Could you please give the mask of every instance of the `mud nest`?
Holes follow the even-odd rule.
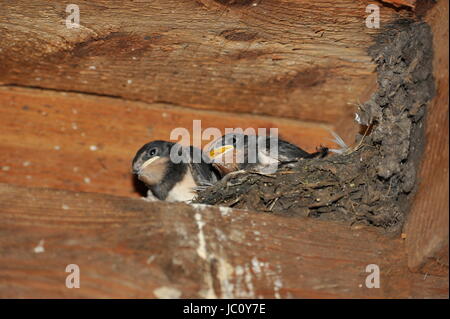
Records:
[[[281,167],[277,173],[270,175],[264,175],[253,173],[244,173],[220,182],[199,193],[196,202],[292,216],[307,216],[320,219],[333,220],[377,226],[392,232],[400,230],[416,187],[416,172],[423,148],[424,137],[423,124],[427,103],[434,95],[434,80],[432,74],[432,35],[428,24],[407,20],[402,20],[386,27],[377,37],[369,52],[377,64],[378,80],[378,89],[367,102],[359,106],[356,117],[362,128],[361,133],[356,136],[355,143],[345,154],[329,156],[323,159],[304,159],[285,167]]]

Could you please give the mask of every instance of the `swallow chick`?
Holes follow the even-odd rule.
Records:
[[[212,165],[208,162],[208,158],[204,156],[201,150],[192,146],[188,147],[184,147],[179,144],[165,141],[153,141],[142,146],[137,152],[132,163],[132,169],[134,174],[136,174],[139,180],[145,183],[153,195],[160,200],[173,202],[177,201],[188,202],[192,200],[196,195],[196,189],[212,185],[218,180],[219,175]]]
[[[279,165],[297,161],[303,158],[312,158],[323,157],[327,155],[328,149],[323,147],[319,148],[317,152],[313,153],[309,153],[298,147],[286,141],[274,137],[262,136],[248,135],[237,133],[230,133],[223,136],[212,143],[208,150],[209,155],[212,163],[223,176],[232,172],[251,171],[261,173],[274,173]]]

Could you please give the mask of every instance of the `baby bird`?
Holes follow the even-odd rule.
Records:
[[[184,147],[179,144],[165,141],[153,141],[142,146],[137,152],[133,160],[132,165],[133,173],[137,175],[138,179],[145,183],[155,197],[161,200],[173,202],[177,201],[188,202],[192,201],[196,194],[196,189],[211,185],[218,181],[219,174],[204,156],[201,150],[192,146],[188,147]]]
[[[212,143],[208,150],[209,155],[212,163],[223,176],[231,172],[242,171],[252,171],[260,173],[273,173],[277,170],[278,165],[296,161],[302,158],[310,158],[323,157],[328,154],[328,149],[322,147],[316,152],[311,154],[296,146],[290,143],[277,138],[265,136],[246,135],[238,133],[230,133],[223,136]]]

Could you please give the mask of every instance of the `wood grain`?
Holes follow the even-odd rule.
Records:
[[[366,51],[378,31],[364,27],[366,1],[289,0],[245,1],[227,5],[211,0],[132,2],[80,1],[81,28],[67,30],[64,20],[67,15],[64,1],[0,1],[0,85],[1,126],[0,143],[0,183],[94,192],[139,197],[129,171],[129,162],[137,148],[151,139],[167,139],[174,126],[190,128],[194,119],[202,120],[205,127],[278,127],[282,137],[311,151],[319,144],[327,144],[328,128],[336,128],[351,137],[355,105],[375,90],[375,67]],[[421,185],[406,228],[406,244],[399,239],[389,239],[368,229],[354,230],[338,224],[246,212],[194,207],[182,204],[148,203],[143,200],[105,195],[0,184],[0,297],[48,297],[65,298],[84,297],[153,298],[161,295],[158,288],[169,287],[182,297],[363,298],[448,297],[448,134],[441,134],[448,121],[448,2],[442,1],[427,15],[435,33],[435,65],[438,93],[428,115],[426,156],[421,169]],[[66,264],[77,263],[82,269],[82,289],[67,289],[64,285]],[[365,289],[365,266],[372,263],[380,265],[382,272],[382,288]],[[410,12],[382,6],[382,25],[399,18],[412,16]],[[34,249],[41,242],[45,252],[37,253]],[[409,273],[407,266],[426,275]],[[413,1],[388,1],[392,3],[413,4]],[[55,92],[50,90],[81,92],[90,94]]]
[[[370,1],[338,0],[269,0],[253,2],[246,1],[241,5],[228,5],[224,2],[209,0],[160,0],[141,2],[126,1],[118,5],[113,1],[78,1],[81,15],[81,28],[68,30],[65,25],[67,3],[63,1],[23,0],[13,2],[1,0],[0,29],[2,40],[0,47],[0,83],[100,94],[153,103],[165,102],[191,108],[280,116],[334,124],[346,118],[348,126],[352,123],[357,103],[365,100],[366,89],[376,81],[375,66],[366,50],[373,42],[373,36],[380,30],[366,28],[364,21],[368,15],[365,10]],[[382,26],[399,18],[411,16],[409,12],[382,6],[381,19]]]
[[[292,218],[252,212],[160,202],[147,202],[143,200],[105,195],[20,187],[0,184],[0,297],[5,298],[161,298],[175,295],[184,298],[215,297],[228,298],[394,298],[423,297],[448,298],[448,282],[438,277],[413,274],[407,270],[404,243],[399,239],[388,238],[376,233],[373,229],[352,229],[344,225],[299,218]],[[81,287],[76,289],[65,288],[66,268],[67,264],[77,264],[80,268]],[[368,275],[365,271],[367,264],[376,264],[380,266],[381,288],[366,288],[365,280]]]
[[[387,3],[392,5],[396,7],[404,7],[415,8],[416,4],[416,0],[381,0],[381,2]]]
[[[419,189],[415,199],[405,228],[407,237],[406,241],[409,259],[408,263],[410,268],[420,272],[437,274],[448,278],[449,260],[448,255],[449,217],[449,137],[448,133],[449,119],[448,107],[449,103],[449,84],[448,73],[449,45],[448,41],[449,33],[448,25],[449,5],[448,1],[439,1],[435,7],[430,10],[426,19],[431,26],[434,34],[433,38],[434,46],[434,74],[436,81],[436,96],[429,106],[426,124],[426,144],[424,152],[424,156],[419,175],[420,180]]]
[[[300,121],[270,117],[185,109],[173,105],[132,102],[119,99],[45,90],[2,87],[0,91],[0,182],[29,186],[49,187],[79,191],[99,192],[127,196],[140,196],[136,189],[131,173],[131,162],[137,150],[144,144],[152,140],[170,140],[170,132],[176,128],[186,128],[192,137],[188,144],[193,144],[193,120],[201,120],[202,130],[213,126],[224,132],[224,128],[278,128],[281,137],[302,147],[309,151],[314,151],[320,144],[333,146],[329,139],[332,138],[327,126],[307,123]],[[210,141],[204,140],[203,145]]]

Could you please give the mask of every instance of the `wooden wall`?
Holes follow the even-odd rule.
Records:
[[[441,1],[427,13],[426,21],[431,25],[434,32],[434,75],[436,79],[436,96],[428,108],[426,127],[426,146],[424,152],[424,156],[419,177],[419,190],[414,201],[411,213],[405,230],[407,237],[406,241],[408,252],[408,264],[412,269],[448,277],[449,258],[448,253],[449,221],[449,172],[448,168],[449,150],[449,136],[448,132],[449,122],[449,84],[448,75],[449,67],[448,63],[449,55],[449,31],[448,27],[449,5],[448,1]]]
[[[350,145],[358,128],[353,118],[358,103],[365,101],[376,88],[375,66],[366,50],[373,42],[372,38],[379,30],[366,28],[365,23],[367,1],[341,0],[338,6],[334,1],[294,1],[278,0],[250,2],[243,6],[227,6],[212,0],[126,2],[118,6],[109,1],[79,1],[81,28],[66,29],[66,2],[30,1],[3,1],[0,16],[0,30],[2,34],[0,61],[0,103],[4,111],[0,119],[1,133],[0,181],[17,185],[46,187],[132,196],[137,196],[130,173],[130,162],[138,147],[151,140],[167,138],[174,127],[191,128],[193,119],[201,119],[203,128],[216,127],[222,130],[227,127],[277,127],[281,137],[311,152],[319,145],[333,146],[329,130],[336,130]],[[381,24],[386,24],[398,18],[412,16],[411,12],[382,7]]]
[[[329,129],[336,130],[350,144],[357,129],[353,119],[357,104],[366,100],[376,89],[375,65],[366,52],[378,30],[365,28],[366,5],[373,2],[362,0],[289,0],[243,1],[244,5],[226,5],[214,0],[159,0],[144,2],[78,1],[81,12],[80,29],[65,28],[66,3],[62,1],[0,1],[0,215],[0,297],[122,297],[163,298],[168,297],[365,298],[448,297],[448,259],[445,255],[445,233],[448,239],[448,217],[442,212],[448,205],[448,153],[448,135],[439,133],[448,123],[448,64],[444,63],[448,32],[442,25],[448,21],[448,3],[429,11],[427,18],[434,30],[436,51],[435,61],[438,95],[431,106],[427,124],[428,150],[422,169],[422,182],[406,231],[406,238],[389,238],[370,229],[248,212],[182,204],[150,203],[140,199],[130,173],[130,161],[138,147],[152,139],[166,139],[174,127],[190,128],[194,119],[201,119],[203,127],[278,127],[282,137],[310,151],[320,144],[331,145]],[[382,25],[403,17],[413,17],[415,1],[402,0],[383,7],[380,1]],[[379,290],[365,287],[366,266],[373,263],[380,265],[383,283]],[[81,289],[67,289],[65,266],[72,263],[80,265],[82,280]],[[398,8],[393,5],[405,5],[411,9]]]

